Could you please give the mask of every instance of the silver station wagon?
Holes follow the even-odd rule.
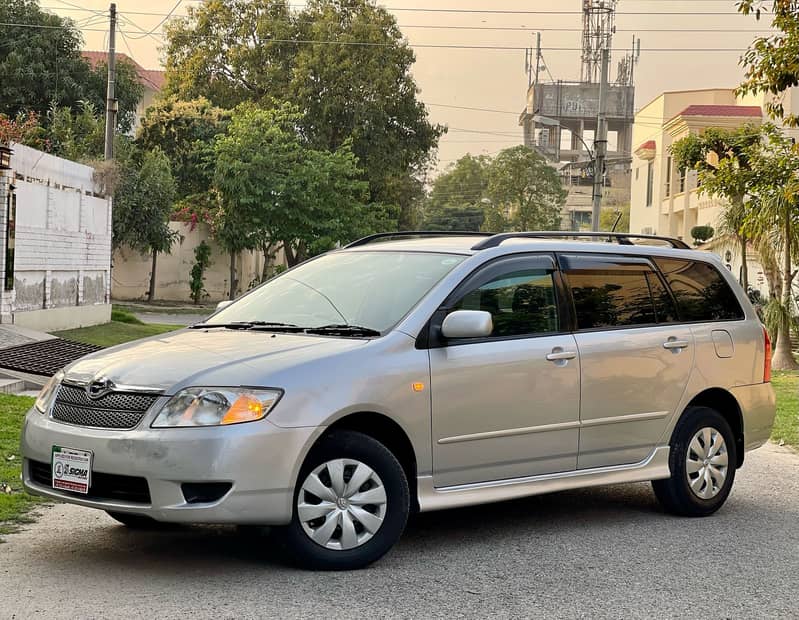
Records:
[[[672,239],[615,234],[539,233],[477,234],[403,233],[372,236],[299,265],[221,308],[204,322],[176,332],[111,348],[82,358],[51,379],[26,417],[22,438],[24,484],[29,492],[105,511],[126,526],[152,527],[160,522],[275,525],[272,540],[303,566],[319,569],[358,569],[378,559],[398,541],[411,512],[445,509],[609,483],[650,481],[666,511],[687,516],[710,516],[726,501],[745,453],[768,440],[776,406],[770,380],[770,342],[748,299],[719,259]]]

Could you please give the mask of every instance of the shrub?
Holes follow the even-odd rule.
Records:
[[[191,297],[195,304],[199,304],[202,297],[208,295],[204,287],[204,274],[206,270],[210,265],[211,248],[204,240],[194,249],[195,262],[190,273],[190,278]]]

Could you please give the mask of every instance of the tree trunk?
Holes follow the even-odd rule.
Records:
[[[238,286],[238,282],[236,276],[236,259],[237,253],[234,251],[230,251],[230,261],[229,280],[230,284],[229,293],[229,299],[231,300],[235,299],[236,293]]]
[[[150,303],[154,301],[156,285],[156,276],[157,258],[158,252],[154,250],[152,252],[152,259],[150,279],[147,301]]]
[[[748,296],[748,289],[749,285],[748,278],[747,246],[747,240],[746,236],[740,235],[741,247],[741,273],[740,282],[742,287]]]
[[[298,257],[291,246],[291,243],[288,241],[284,241],[283,244],[284,252],[286,259],[288,268],[290,268],[296,265],[298,261]]]
[[[793,315],[792,300],[792,282],[793,278],[790,241],[791,237],[791,224],[789,208],[786,204],[783,225],[783,237],[785,246],[783,250],[782,291],[782,308],[780,313],[779,330],[773,354],[772,368],[779,370],[798,370],[799,366],[793,356],[790,339],[791,316]]]

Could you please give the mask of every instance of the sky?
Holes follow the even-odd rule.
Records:
[[[524,69],[524,47],[534,46],[536,30],[542,31],[543,56],[547,71],[542,71],[542,79],[573,80],[580,77],[581,0],[386,0],[380,3],[390,9],[417,55],[413,73],[420,90],[420,99],[428,105],[431,121],[448,125],[450,131],[440,140],[437,170],[445,168],[464,154],[490,154],[523,141],[517,117],[524,107],[528,79]],[[740,82],[744,74],[737,61],[754,37],[765,32],[768,24],[736,13],[734,0],[618,0],[611,77],[624,49],[630,48],[634,34],[641,39],[641,57],[635,70],[636,108],[640,108],[663,91],[702,88],[732,88]],[[132,33],[160,31],[159,25],[178,0],[116,0],[124,37],[118,36],[117,49],[130,55],[145,68],[160,68],[162,59],[159,47],[160,37]],[[107,12],[108,0],[40,0],[41,7],[84,24],[85,48],[102,51],[107,48],[107,35],[97,31],[107,27],[107,18],[90,11]],[[182,14],[197,1],[182,0],[173,11]],[[519,49],[466,49],[451,47],[422,47],[434,45]],[[477,108],[494,111],[465,110],[446,106]],[[695,51],[700,49],[728,51]]]

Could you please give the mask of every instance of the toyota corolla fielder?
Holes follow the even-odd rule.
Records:
[[[26,417],[22,438],[24,485],[30,492],[101,510],[130,527],[165,522],[273,525],[294,559],[311,568],[360,568],[381,557],[400,537],[410,511],[444,509],[591,485],[652,480],[655,493],[667,511],[688,516],[709,516],[725,502],[745,453],[767,441],[776,408],[769,380],[770,343],[750,303],[727,269],[710,254],[690,250],[677,240],[612,235],[592,244],[540,232],[476,236],[415,235],[366,239],[304,263],[257,288],[203,322],[183,330],[108,349],[78,360],[50,380]]]

